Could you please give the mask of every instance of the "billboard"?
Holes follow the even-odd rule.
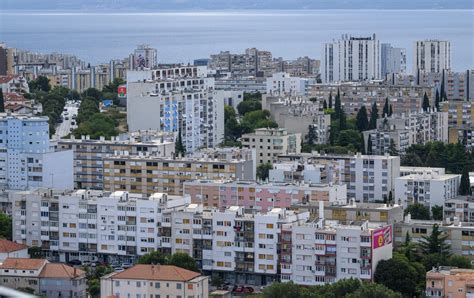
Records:
[[[392,226],[390,225],[380,228],[379,228],[373,231],[372,238],[372,248],[375,249],[391,244],[393,235],[392,232]]]
[[[127,90],[126,89],[126,85],[122,85],[118,86],[118,97],[121,98],[126,97]]]

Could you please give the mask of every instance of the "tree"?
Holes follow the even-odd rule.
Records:
[[[84,98],[87,97],[92,98],[95,102],[99,102],[102,98],[102,92],[95,88],[91,88],[93,87],[87,89],[83,92],[83,96]]]
[[[345,114],[343,110],[341,110],[339,116],[338,121],[339,119],[339,128],[340,130],[344,130],[347,129],[346,115]]]
[[[399,154],[398,150],[397,149],[393,139],[391,137],[388,150],[391,157],[392,156],[398,156]]]
[[[428,96],[426,92],[424,94],[422,105],[423,111],[428,112],[430,108],[430,104]]]
[[[389,116],[389,104],[388,97],[386,97],[385,102],[383,109],[383,116],[384,118]]]
[[[38,76],[35,80],[31,80],[29,83],[29,87],[31,91],[39,91],[48,92],[51,90],[51,86],[49,83],[49,79],[45,76]]]
[[[329,104],[328,106],[331,110],[333,107],[333,102],[332,91],[331,90],[329,97],[328,102]]]
[[[359,147],[361,143],[361,134],[356,130],[351,130],[347,129],[349,130],[344,130],[340,131],[338,138],[337,144],[341,146],[347,146],[351,145],[355,147],[355,149],[360,151],[361,147],[360,149]]]
[[[196,260],[186,253],[182,252],[177,252],[171,256],[168,261],[168,265],[172,265],[192,271],[199,272],[199,270],[196,263]]]
[[[438,226],[440,225],[434,224],[432,228],[432,233],[428,236],[422,236],[419,242],[419,246],[421,251],[424,255],[435,254],[445,258],[449,257],[451,254],[450,249],[450,245],[446,243],[446,238],[447,240],[448,235],[443,235]]]
[[[405,207],[404,213],[406,216],[409,212],[410,214],[412,219],[429,220],[430,218],[430,209],[422,204],[416,203],[411,205],[409,205],[406,209]]]
[[[421,293],[423,288],[423,284],[425,280],[425,274],[419,274],[419,269],[413,266],[413,265],[405,256],[395,252],[392,259],[382,260],[378,263],[374,276],[374,281],[392,290],[400,292],[404,297],[412,297]]]
[[[471,189],[469,176],[469,172],[467,167],[464,167],[463,172],[462,170],[461,181],[459,187],[459,195],[472,195],[472,191]]]
[[[2,213],[0,213],[0,238],[5,238],[9,240],[12,240],[12,218],[6,214]]]
[[[28,253],[32,259],[38,259],[42,258],[42,251],[41,247],[38,247],[34,246],[29,248],[28,249]]]
[[[445,89],[445,74],[443,70],[442,74],[441,85],[440,89],[440,93],[441,101],[447,101],[447,97]]]
[[[389,109],[389,116],[392,116],[393,112],[393,109],[392,104],[390,104]]]
[[[369,123],[369,129],[374,129],[377,127],[378,111],[377,105],[375,101],[372,106],[371,111]]]
[[[162,265],[167,263],[166,257],[160,252],[158,251],[154,251],[141,256],[140,256],[138,260],[137,261],[138,264],[152,264],[156,265],[158,264],[162,264]]]
[[[260,164],[257,168],[256,174],[258,179],[265,180],[269,177],[269,172],[273,167],[271,163],[262,163],[264,164]]]
[[[393,203],[393,199],[394,200],[392,191],[389,191],[388,200],[389,203]]]
[[[409,232],[407,231],[405,236],[405,240],[404,245],[407,246],[411,243],[411,238]]]
[[[341,115],[343,112],[341,104],[340,95],[340,93],[339,88],[335,99],[335,108],[334,119],[340,119]]]
[[[367,111],[365,106],[363,105],[359,110],[356,116],[356,126],[359,131],[362,132],[367,130],[369,126]]]
[[[439,91],[440,90],[436,89],[435,102],[435,106],[437,110],[439,110],[440,96]]]
[[[297,285],[290,281],[291,282],[281,283],[274,283],[264,289],[262,293],[262,298],[302,298],[300,286]]]
[[[325,99],[323,102],[323,110],[326,110],[328,107],[327,101]]]
[[[100,280],[95,278],[93,279],[88,280],[88,284],[87,291],[92,297],[99,297],[100,293]]]
[[[308,128],[308,133],[306,137],[307,141],[308,144],[311,145],[315,144],[317,141],[317,136],[316,129],[314,125],[309,125]]]
[[[183,145],[181,129],[181,125],[178,130],[178,134],[177,139],[175,143],[175,153],[176,155],[181,154],[183,157],[186,153],[186,149],[184,145]]]
[[[83,135],[89,135],[91,139],[98,139],[101,137],[110,138],[110,137],[118,135],[118,131],[116,128],[117,124],[115,120],[110,116],[103,113],[94,114],[86,121],[81,122],[78,127],[73,133],[77,137],[79,138]]]
[[[367,155],[372,155],[372,143],[371,136],[369,133],[367,144],[367,149],[366,151]]]
[[[432,219],[435,220],[443,220],[443,206],[434,205],[436,206],[432,206],[431,211],[432,215]]]
[[[466,269],[472,269],[471,261],[467,258],[459,255],[453,255],[448,259],[449,265],[449,266]]]
[[[348,298],[400,298],[403,296],[394,290],[389,289],[383,285],[378,284],[374,283],[364,283],[354,292],[343,297]]]
[[[0,112],[3,113],[5,112],[4,105],[4,100],[3,91],[1,87],[0,89]]]

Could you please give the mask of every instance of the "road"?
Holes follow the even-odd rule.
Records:
[[[57,125],[55,134],[53,135],[53,139],[59,139],[64,137],[70,133],[72,128],[73,129],[74,129],[78,126],[72,124],[73,120],[75,123],[75,121],[76,120],[72,119],[73,115],[77,116],[78,110],[77,104],[75,104],[71,102],[67,102],[65,106],[66,111],[64,111],[61,115],[62,120],[63,118],[63,122]]]

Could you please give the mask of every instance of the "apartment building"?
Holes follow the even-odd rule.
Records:
[[[374,222],[378,222],[386,224],[392,224],[403,221],[403,210],[402,206],[395,204],[369,203],[359,203],[351,200],[347,203],[336,202],[332,203],[324,202],[324,205],[315,202],[306,204],[301,204],[293,205],[292,209],[300,211],[309,211],[311,218],[321,218],[321,216],[328,220],[336,220],[345,223],[365,221]],[[324,215],[319,212],[320,209],[324,210]]]
[[[2,89],[3,93],[15,93],[20,94],[29,93],[29,87],[26,78],[20,75],[15,75],[12,74],[8,75],[0,75],[0,88]]]
[[[53,187],[63,189],[72,189],[73,185],[73,158],[72,151],[68,150],[57,151],[53,147],[49,139],[49,130],[48,117],[32,116],[2,113],[0,116],[0,184],[3,189],[11,189],[18,190],[29,189],[37,187]]]
[[[84,188],[101,190],[104,187],[103,176],[104,157],[117,153],[128,152],[129,155],[150,155],[158,157],[170,157],[174,155],[175,149],[174,137],[154,131],[141,131],[143,132],[130,133],[123,138],[119,137],[112,137],[109,141],[102,137],[98,140],[92,140],[87,136],[82,136],[81,139],[77,139],[73,136],[69,139],[62,139],[58,140],[58,148],[62,150],[72,150],[74,155],[74,187],[78,189]]]
[[[443,219],[450,222],[455,222],[453,221],[462,222],[467,222],[471,223],[474,222],[474,198],[471,196],[456,196],[455,198],[449,199],[444,202],[443,209]]]
[[[354,222],[348,226],[337,221],[326,221],[322,218],[316,221],[299,224],[285,225],[281,228],[286,231],[285,237],[281,245],[287,248],[281,252],[281,282],[293,281],[298,284],[307,286],[322,285],[335,282],[342,279],[353,278],[368,282],[372,281],[375,269],[379,261],[392,258],[393,245],[392,226],[366,222]]]
[[[204,180],[193,181],[185,182],[183,186],[183,193],[190,196],[193,203],[201,204],[205,207],[212,207],[222,210],[232,206],[241,206],[247,209],[264,213],[276,208],[288,208],[293,205],[323,201],[333,203],[345,203],[347,199],[346,185],[332,184],[306,184],[274,183],[259,183],[251,181],[228,181],[216,180],[212,181]]]
[[[242,147],[244,148],[255,149],[257,157],[257,164],[271,163],[269,164],[276,163],[278,155],[284,154],[295,153],[297,154],[301,152],[301,133],[290,134],[285,128],[259,128],[254,131],[256,132],[242,135]]]
[[[193,152],[201,148],[213,148],[223,140],[224,129],[224,120],[222,116],[224,111],[224,102],[218,101],[213,97],[214,91],[214,78],[207,78],[207,68],[194,66],[173,66],[173,67],[144,71],[127,71],[127,121],[130,131],[147,130],[156,130],[170,133],[181,134],[182,140],[187,152]]]
[[[14,258],[7,258],[0,266],[0,286],[4,286],[15,289],[24,289],[28,288],[33,290],[35,294],[47,297],[74,297],[83,298],[87,297],[86,289],[87,287],[86,272],[82,270],[64,264],[52,263],[44,259]]]
[[[474,276],[474,270],[470,269],[461,269],[454,267],[436,267],[426,273],[426,297],[432,298],[439,297],[444,297],[461,298],[474,296],[474,286],[473,282]]]
[[[381,79],[381,63],[380,44],[375,34],[368,37],[355,37],[345,34],[338,40],[323,44],[322,51],[322,57],[321,65],[322,73],[321,78],[323,83],[327,83],[343,81],[355,81],[376,80]]]
[[[401,177],[395,178],[395,190],[394,194],[395,202],[405,207],[417,203],[422,204],[430,208],[434,206],[443,206],[446,200],[456,197],[458,193],[461,175],[455,174],[445,174],[441,175],[431,172],[426,172],[421,174],[413,174]]]
[[[254,76],[265,77],[271,75],[274,71],[274,66],[272,54],[270,51],[264,51],[253,48],[247,48],[243,54],[233,54],[228,51],[221,51],[220,53],[211,55],[208,64],[209,68],[220,72],[229,73],[233,76],[237,77],[244,76]]]
[[[472,150],[473,144],[472,133],[472,129],[474,126],[474,105],[470,101],[456,100],[451,101],[445,101],[440,103],[440,109],[443,111],[448,113],[449,139],[449,143],[456,143],[460,142],[468,149]]]
[[[245,93],[266,93],[266,77],[232,77],[226,76],[222,77],[216,78],[215,85],[215,90],[243,91]]]
[[[133,51],[133,65],[130,65],[132,70],[133,69],[152,69],[156,67],[157,65],[157,51],[155,48],[151,48],[149,45],[144,44],[136,46],[138,47]]]
[[[342,179],[339,164],[335,161],[319,161],[313,164],[310,158],[307,163],[301,163],[298,161],[290,161],[273,164],[273,168],[269,172],[269,181],[283,183],[298,183],[321,184],[340,184]]]
[[[371,81],[367,82],[349,82],[318,84],[310,86],[309,98],[315,97],[319,101],[328,100],[330,95],[334,98],[339,91],[342,107],[347,115],[356,116],[361,107],[365,106],[369,114],[374,101],[377,105],[379,113],[379,117],[383,117],[383,108],[386,98],[388,98],[393,110],[393,114],[408,114],[414,111],[419,111],[422,107],[422,99],[425,93],[432,100],[429,102],[434,102],[435,96],[434,88],[431,86],[409,85],[403,84],[390,84],[384,81]]]
[[[266,93],[274,95],[288,95],[307,96],[309,89],[309,85],[317,83],[314,78],[310,78],[296,77],[284,72],[279,72],[277,73],[273,73],[271,77],[267,77],[266,82]]]
[[[440,175],[444,175],[445,173],[445,168],[429,167],[421,167],[405,166],[401,166],[400,169],[400,177],[406,176],[408,175],[415,174],[432,173]]]
[[[156,192],[163,192],[174,195],[182,194],[183,188],[183,183],[190,180],[213,179],[250,180],[255,178],[255,169],[253,160],[236,159],[198,158],[189,157],[177,158],[146,156],[115,155],[104,158],[104,189],[110,191],[116,191],[120,190],[140,194],[149,195]]]
[[[161,247],[158,229],[162,213],[181,208],[190,202],[189,197],[179,197],[158,193],[144,199],[139,195],[122,192],[109,193],[100,191],[79,190],[72,192],[59,192],[51,190],[41,189],[40,190],[15,193],[12,198],[13,241],[31,246],[40,247],[48,259],[63,262],[76,259],[88,261],[104,261],[111,263],[116,261],[131,262],[138,256],[154,251]]]
[[[406,62],[407,64],[406,49],[404,48],[398,48],[392,47],[392,45],[388,43],[382,43],[380,48],[381,62],[381,75],[384,79],[388,74],[392,74],[405,73],[406,71]]]
[[[423,41],[417,41],[414,43],[413,68],[413,73],[417,73],[419,71],[431,72],[433,73],[451,69],[451,44],[449,41],[435,40],[425,40]]]
[[[102,298],[112,297],[116,298],[125,297],[180,297],[209,298],[209,277],[204,276],[199,273],[187,270],[179,267],[168,265],[152,265],[138,264],[122,272],[112,273],[102,277],[100,282],[101,288],[100,294]]]
[[[221,102],[223,102],[225,106],[226,105],[230,106],[234,109],[237,114],[238,112],[237,107],[244,99],[244,92],[241,90],[227,90],[223,89],[225,90],[215,90],[213,95],[216,101]]]
[[[400,176],[400,157],[396,156],[380,155],[361,155],[360,153],[353,155],[330,155],[315,152],[311,153],[280,155],[277,162],[283,162],[298,161],[302,164],[317,164],[321,161],[328,161],[337,162],[342,183],[347,185],[347,198],[354,199],[358,202],[381,202],[388,200],[391,191],[393,195],[395,188],[395,179]]]
[[[433,109],[427,112],[420,111],[407,114],[409,115],[402,114],[394,115],[377,120],[377,129],[363,131],[365,150],[374,154],[382,155],[388,153],[392,153],[393,148],[398,153],[403,155],[410,146],[416,144],[425,144],[428,142],[436,141],[448,143],[448,112],[438,112]]]
[[[394,226],[395,246],[398,247],[404,244],[407,233],[409,234],[413,243],[418,243],[424,236],[428,236],[432,233],[433,225],[438,225],[443,236],[447,236],[446,241],[450,244],[452,253],[456,255],[463,256],[469,259],[474,265],[474,227],[473,223],[461,222],[458,220],[441,222],[443,221],[423,220],[412,220],[410,215],[406,215],[403,222],[397,222]]]
[[[302,136],[306,141],[311,129],[313,137],[313,143],[318,144],[325,144],[329,142],[329,137],[331,125],[331,116],[322,112],[322,106],[315,102],[310,101],[306,96],[276,96],[265,94],[262,98],[262,109],[265,109],[269,111],[273,120],[277,123],[279,127],[284,127],[290,134],[301,133]]]

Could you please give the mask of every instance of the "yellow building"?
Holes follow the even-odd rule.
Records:
[[[455,298],[474,297],[474,270],[470,269],[462,269],[446,267],[438,267],[426,273],[426,297],[446,297]]]

